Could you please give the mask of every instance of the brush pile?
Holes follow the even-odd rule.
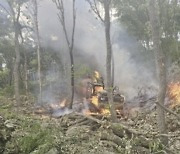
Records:
[[[91,116],[86,116],[75,113],[70,114],[60,118],[60,122],[62,127],[66,128],[64,141],[61,141],[58,145],[61,150],[63,146],[63,153],[72,153],[70,152],[77,153],[108,153],[133,153],[131,154],[140,153],[154,153],[158,152],[165,153],[178,153],[180,145],[180,133],[179,129],[180,124],[177,119],[171,116],[172,115],[168,115],[168,128],[169,134],[168,132],[169,143],[170,147],[168,148],[164,147],[158,139],[165,134],[159,134],[156,128],[155,112],[150,113],[152,114],[146,115],[140,115],[135,119],[121,120],[117,123],[112,123],[106,118],[100,120]],[[69,145],[64,147],[64,144]]]
[[[4,121],[6,120],[1,116],[0,117],[0,153],[3,153],[5,149],[6,145],[6,143],[11,139],[11,135],[12,131],[16,128],[15,127],[11,121],[11,120]]]
[[[168,134],[159,134],[156,127],[156,114],[154,109],[148,113],[139,112],[137,117],[122,118],[116,123],[111,123],[109,117],[104,115],[94,115],[92,116],[73,112],[56,118],[50,117],[49,115],[35,114],[25,107],[19,108],[19,112],[18,114],[14,112],[12,104],[7,105],[7,101],[5,107],[2,106],[0,110],[5,119],[1,124],[1,128],[11,130],[10,135],[4,135],[7,137],[3,137],[5,142],[1,142],[0,149],[2,149],[5,154],[11,153],[16,154],[24,154],[28,153],[35,154],[62,154],[60,153],[67,154],[107,154],[132,153],[130,154],[142,153],[146,154],[153,153],[172,153],[177,154],[180,150],[180,129],[179,131],[180,122],[173,114],[166,113]],[[164,147],[158,138],[165,135],[169,137],[169,147]],[[173,112],[180,114],[180,107],[176,107]],[[5,131],[0,131],[0,135],[2,141],[2,135]]]

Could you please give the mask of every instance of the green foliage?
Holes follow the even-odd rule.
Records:
[[[29,117],[25,117],[19,114],[17,124],[19,128],[18,129],[18,130],[14,132],[12,139],[10,141],[7,146],[7,153],[22,154],[27,154],[33,152],[31,153],[38,154],[42,154],[47,153],[50,149],[54,147],[55,142],[54,135],[59,133],[57,129],[55,133],[54,130],[57,128],[51,128],[43,127],[40,120],[34,120]],[[18,115],[13,114],[15,115],[13,117],[9,115],[8,117],[10,118],[14,118]]]
[[[14,50],[14,46],[12,40],[8,40],[4,39],[2,40],[0,40],[0,53],[2,57],[3,58],[7,68],[10,69],[12,68],[13,63],[13,59],[15,55]]]
[[[114,0],[114,7],[116,8],[117,12],[116,16],[120,18],[118,19],[123,23],[126,28],[127,26],[127,30],[135,36],[136,36],[138,40],[148,40],[150,36],[149,29],[149,20],[147,6],[145,1],[143,0],[135,0],[137,1],[131,0]]]
[[[23,115],[20,110],[19,113],[15,112],[14,113],[13,101],[10,100],[3,96],[0,96],[0,110],[1,116],[2,114],[5,119],[9,119],[10,121],[14,121],[15,129],[10,140],[7,142],[6,149],[5,153],[22,154],[27,154],[32,152],[35,154],[43,154],[47,153],[50,149],[54,147],[55,141],[56,143],[55,136],[59,135],[61,130],[59,128],[53,127],[48,123],[43,122],[45,124],[42,124],[42,120],[43,119],[35,119],[37,118],[33,116]]]
[[[6,85],[6,87],[2,88],[0,88],[0,96],[5,96],[9,97],[13,96],[14,92],[14,86]]]
[[[75,65],[75,71],[74,75],[75,79],[79,79],[80,78],[87,75],[88,74],[92,74],[94,70],[91,69],[91,68],[84,64],[85,65],[79,64],[81,65]]]
[[[9,70],[7,69],[1,71],[0,69],[0,82],[1,88],[4,88],[8,82],[8,80]]]
[[[9,70],[7,69],[3,69],[5,70],[0,71],[0,86],[1,84],[0,91],[0,96],[12,96],[14,92],[13,86],[8,84],[9,80]]]
[[[165,152],[162,152],[163,149],[162,143],[158,140],[153,140],[155,141],[151,142],[150,141],[149,148],[152,154],[153,153],[157,153],[161,154],[162,153],[162,154]]]
[[[23,154],[31,153],[32,152],[38,154],[42,154],[46,153],[54,146],[55,140],[53,135],[54,135],[59,132],[54,132],[54,128],[43,126],[40,121],[37,121],[27,118],[23,119],[21,119],[21,127],[22,131],[26,131],[25,135],[21,136],[17,144],[20,149],[20,153]]]
[[[116,10],[117,12],[116,16],[118,17],[120,22],[126,27],[128,32],[135,36],[137,40],[141,41],[143,46],[145,46],[148,50],[152,44],[151,45],[152,40],[151,36],[148,11],[148,5],[147,7],[148,1],[146,0],[114,0],[113,2],[113,6]],[[168,0],[159,0],[159,8],[160,24],[161,28],[162,46],[163,50],[166,54],[167,57],[172,59],[172,61],[177,61],[180,57],[180,50],[179,37],[178,37],[180,29],[180,4],[175,0],[170,1]]]
[[[0,40],[0,56],[3,60],[2,63],[5,67],[0,70],[0,95],[12,96],[13,94],[13,86],[11,84],[13,68],[14,49],[14,47],[11,43],[13,42],[5,40]]]
[[[36,131],[39,133],[31,134],[22,138],[19,143],[21,146],[20,145],[21,149],[21,153],[25,153],[23,154],[29,153],[33,151],[41,145],[46,143],[47,141],[47,136],[48,132],[45,131],[39,132],[39,130]]]

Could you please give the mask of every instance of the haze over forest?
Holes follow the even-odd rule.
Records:
[[[156,82],[156,77],[154,73],[155,68],[155,63],[153,59],[153,53],[145,50],[135,37],[128,33],[125,27],[116,20],[114,19],[112,23],[111,36],[112,40],[113,52],[115,59],[115,84],[120,87],[121,91],[125,93],[130,96],[134,97],[137,93],[137,89],[146,86],[153,86],[156,88],[155,84]],[[78,0],[76,4],[77,14],[75,37],[75,52],[74,50],[75,59],[77,58],[78,63],[88,65],[84,63],[87,63],[94,68],[92,64],[97,63],[96,69],[102,73],[105,79],[105,71],[106,55],[105,42],[104,27],[100,20],[98,20],[94,13],[91,11],[89,6],[87,2],[83,0]],[[39,18],[40,34],[42,41],[44,47],[51,46],[55,50],[61,55],[62,53],[63,57],[62,59],[65,63],[68,59],[67,45],[64,36],[61,25],[58,19],[57,15],[57,11],[56,7],[54,3],[48,0],[43,0],[39,5]],[[69,0],[66,3],[66,13],[67,27],[69,32],[72,27],[72,21],[71,17],[72,11],[71,6]],[[150,81],[147,84],[147,80]]]
[[[148,153],[178,154],[180,150],[179,125],[180,115],[180,0],[175,0],[0,0],[0,154],[87,154],[125,154]]]

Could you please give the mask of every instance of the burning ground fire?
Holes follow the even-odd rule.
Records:
[[[78,102],[73,105],[76,106],[73,110],[68,109],[68,101],[67,99],[63,99],[61,102],[47,105],[40,107],[36,108],[35,113],[41,115],[42,119],[45,119],[49,116],[47,115],[52,115],[52,117],[59,117],[72,112],[82,112],[83,114],[90,115],[110,115],[110,113],[109,109],[101,106],[100,105],[96,96],[93,96],[91,100],[80,101],[76,101]]]
[[[170,107],[173,108],[177,106],[180,106],[180,82],[175,82],[177,83],[170,83],[168,87],[168,95],[171,102],[171,103]]]
[[[53,109],[58,108],[64,108],[65,107],[67,103],[67,99],[63,99],[62,101],[57,104],[50,104],[50,105]]]
[[[96,93],[89,98],[87,100],[84,96],[84,99],[78,100],[75,101],[74,106],[75,107],[73,110],[69,110],[68,107],[68,100],[66,99],[64,99],[58,103],[52,104],[50,104],[47,106],[42,107],[38,108],[37,113],[42,115],[51,114],[55,117],[59,117],[72,112],[82,112],[83,114],[90,115],[94,115],[109,116],[110,114],[109,106],[107,102],[106,101],[101,102],[99,99],[99,97],[98,93],[103,91],[104,89],[101,85],[97,85],[94,89],[94,90]],[[168,96],[171,108],[176,108],[174,107],[180,106],[180,82],[173,82],[168,85]],[[118,115],[121,115],[123,111],[120,109],[116,109]],[[91,92],[93,93],[93,90],[91,89],[90,88]],[[99,79],[99,75],[95,74],[98,76]]]
[[[48,113],[55,117],[59,117],[72,112],[80,112],[84,114],[91,115],[100,115],[104,116],[110,115],[110,113],[107,95],[107,91],[105,88],[103,77],[100,75],[98,71],[94,71],[94,73],[90,80],[84,79],[82,79],[81,83],[78,89],[81,95],[77,95],[80,96],[79,99],[74,100],[73,106],[73,110],[68,109],[68,99],[64,99],[58,103],[50,104],[48,104],[38,110],[38,113]],[[115,101],[118,105],[117,113],[121,112],[120,105],[121,107],[124,102],[124,96],[120,95],[120,94],[116,88],[116,93],[114,90],[113,93],[113,100],[115,104]],[[40,110],[43,108],[45,110]]]

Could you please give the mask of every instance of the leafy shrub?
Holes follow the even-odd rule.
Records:
[[[14,86],[6,85],[6,87],[2,88],[0,88],[0,96],[3,96],[12,97],[14,93]]]

